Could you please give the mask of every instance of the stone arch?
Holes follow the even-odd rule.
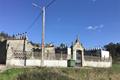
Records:
[[[77,39],[74,44],[73,44],[71,48],[72,48],[72,59],[75,60],[77,68],[78,67],[82,67],[84,62],[84,48],[80,42],[79,39]]]

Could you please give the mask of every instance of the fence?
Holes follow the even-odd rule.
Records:
[[[41,52],[34,52],[30,51],[22,52],[24,51],[15,50],[13,53],[13,58],[18,59],[26,59],[24,58],[29,59],[34,59],[32,58],[37,59],[41,59]],[[67,60],[67,54],[55,53],[46,53],[43,55],[44,59],[49,60]]]
[[[107,62],[112,61],[112,58],[111,57],[107,58],[103,58],[96,56],[84,56],[85,61],[102,61]]]

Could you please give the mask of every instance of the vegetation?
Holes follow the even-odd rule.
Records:
[[[11,36],[8,34],[4,32],[0,32],[0,40],[3,39],[7,39],[15,37],[13,36],[15,35]]]
[[[1,73],[0,74],[0,80],[14,80],[17,76],[17,75],[22,73],[23,71],[23,69],[21,68],[12,68],[14,69],[9,69]]]
[[[114,64],[115,63],[120,63],[120,43],[110,43],[104,46],[106,50],[110,51],[111,56],[112,56]]]
[[[39,80],[37,79],[42,80],[73,80],[75,79],[71,78],[65,74],[57,71],[58,70],[53,69],[51,70],[48,68],[41,68],[39,69],[34,70],[30,71],[27,71],[22,74],[18,75],[17,80]]]
[[[113,67],[111,68],[86,68],[88,67],[84,68],[79,68],[81,69],[77,68],[50,68],[42,67],[44,68],[39,67],[27,68],[17,68],[9,69],[1,73],[0,74],[0,80],[119,80],[120,72],[120,64],[113,64]]]

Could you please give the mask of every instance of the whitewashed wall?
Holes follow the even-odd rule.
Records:
[[[67,67],[67,60],[44,60],[44,66],[51,67]],[[26,60],[26,66],[41,66],[41,60],[37,59],[32,59],[34,60],[30,59],[32,60],[28,59],[30,60]],[[24,66],[24,60],[21,60],[13,59],[11,60],[10,60],[8,65],[11,66]]]
[[[67,48],[67,59],[71,59],[71,48]]]
[[[34,60],[26,60],[26,66],[40,66],[41,64],[41,60],[37,59],[36,60],[32,59]]]
[[[24,66],[24,60],[20,60],[16,59],[17,60],[12,59],[11,60],[7,60],[7,64],[5,65],[10,66]]]
[[[67,67],[67,60],[45,60],[44,62],[44,66],[53,67]]]
[[[102,49],[101,53],[101,57],[104,58],[109,58],[110,57],[109,52],[110,51],[103,51]]]
[[[51,67],[67,67],[67,60],[44,60],[44,66]],[[101,62],[97,61],[99,62],[95,61],[97,62],[93,61],[84,61],[83,66],[94,67],[99,67],[104,68],[102,67],[107,68],[112,66],[112,62],[105,62],[99,61]],[[6,65],[9,66],[20,66],[18,67],[22,66],[20,67],[24,66],[24,60],[21,60],[13,59],[8,62],[10,63]],[[28,60],[26,60],[26,66],[41,66],[41,60],[37,59],[32,59],[34,60],[30,59]]]
[[[104,68],[102,67],[107,68],[112,66],[112,61],[110,62],[104,62],[100,61],[100,62],[95,61],[97,62],[93,61],[84,61],[84,65],[83,66],[95,67],[99,67]]]

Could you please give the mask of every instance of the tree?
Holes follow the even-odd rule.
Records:
[[[110,43],[106,45],[105,44],[104,48],[109,51],[114,61],[118,61],[120,58],[120,43]]]
[[[4,32],[0,32],[0,37],[4,38],[5,39],[9,39],[13,37]]]

